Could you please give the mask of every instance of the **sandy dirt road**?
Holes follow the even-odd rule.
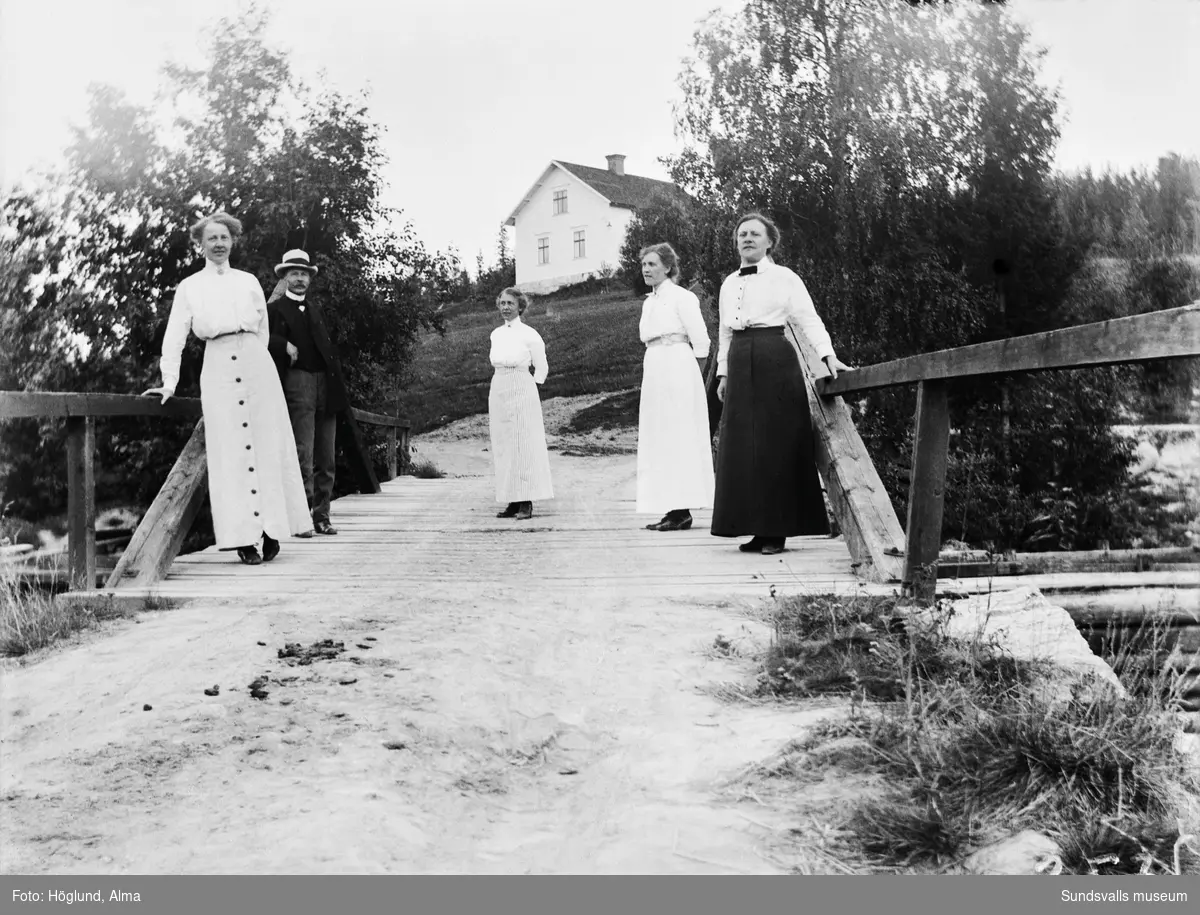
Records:
[[[752,661],[710,651],[719,632],[749,653],[770,636],[739,601],[701,605],[663,597],[543,595],[485,583],[467,583],[425,594],[370,595],[334,606],[327,599],[201,602],[124,621],[3,672],[0,867],[4,873],[559,873],[777,873],[786,871],[790,809],[720,791],[723,779],[766,757],[832,709],[729,704],[712,697],[711,686],[753,677]],[[418,444],[419,452],[460,476],[489,472],[478,438],[451,436]],[[629,476],[631,455],[578,459],[573,466],[595,486]],[[299,665],[277,655],[286,644],[345,643],[336,657]],[[253,699],[247,686],[265,675],[267,696]]]

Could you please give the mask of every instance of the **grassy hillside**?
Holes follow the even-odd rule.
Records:
[[[640,386],[644,349],[637,334],[643,298],[623,289],[565,300],[537,299],[522,317],[546,342],[550,376],[540,390],[542,398],[623,391]],[[447,335],[428,334],[422,339],[414,362],[413,377],[401,400],[401,412],[411,420],[416,434],[470,415],[486,412],[492,368],[489,361],[490,332],[501,323],[495,308],[480,306],[456,306],[449,313]],[[619,414],[611,417],[617,424],[636,422],[637,400],[628,396],[620,400]]]

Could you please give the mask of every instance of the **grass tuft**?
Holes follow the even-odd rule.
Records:
[[[1068,692],[1041,688],[1054,669],[1049,664],[1018,661],[996,651],[993,643],[948,638],[936,623],[899,622],[896,598],[807,595],[777,602],[774,638],[757,685],[761,695],[804,697],[839,694],[852,698],[849,714],[817,725],[785,760],[762,775],[810,784],[831,773],[839,777],[877,776],[874,790],[865,791],[843,817],[848,852],[875,869],[945,870],[973,850],[1029,828],[1059,843],[1065,873],[1151,873],[1200,872],[1200,858],[1179,839],[1196,828],[1200,774],[1178,746],[1179,721],[1163,704],[1180,682],[1158,661],[1165,639],[1151,622],[1138,645],[1127,641],[1114,666],[1128,689],[1126,697],[1083,680]]]
[[[99,624],[95,614],[88,609],[75,605],[56,601],[53,594],[37,584],[20,578],[12,568],[0,572],[0,657],[22,657],[87,629],[94,628]]]
[[[446,476],[445,472],[440,469],[432,460],[425,459],[409,462],[402,471],[404,475],[412,476],[423,479],[440,479]]]

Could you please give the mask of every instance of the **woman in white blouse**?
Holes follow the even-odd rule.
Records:
[[[489,434],[495,474],[496,501],[508,506],[496,516],[524,520],[532,517],[532,501],[553,498],[543,417],[537,386],[545,382],[548,372],[544,342],[535,330],[522,322],[520,317],[528,306],[527,297],[515,288],[506,288],[498,295],[497,306],[504,323],[491,333],[490,361],[495,369],[489,395]]]
[[[181,356],[190,331],[205,342],[200,388],[204,423],[209,492],[217,550],[236,550],[241,561],[252,566],[274,559],[279,553],[279,539],[311,530],[311,521],[286,404],[278,374],[267,350],[268,326],[265,297],[254,275],[230,267],[227,259],[242,230],[240,220],[222,212],[200,220],[190,232],[202,249],[206,266],[178,284],[163,340],[161,359],[162,385],[143,393],[160,395],[164,403],[174,395],[179,379]]]
[[[740,219],[734,237],[743,266],[723,282],[719,298],[718,396],[723,403],[716,472],[716,487],[711,534],[724,537],[753,536],[738,549],[770,555],[782,553],[787,537],[829,534],[829,524],[815,458],[806,377],[786,330],[806,339],[833,377],[849,367],[839,362],[826,329],[801,279],[791,270],[773,262],[770,255],[781,239],[777,227],[766,217],[753,212]]]
[[[636,512],[641,513],[665,513],[659,521],[646,525],[647,529],[661,531],[688,530],[694,523],[690,509],[713,507],[714,476],[706,394],[698,362],[708,356],[710,341],[696,295],[673,282],[680,276],[678,256],[670,244],[660,243],[641,249],[642,277],[652,290],[644,302],[639,328],[640,338],[646,346],[639,409]]]

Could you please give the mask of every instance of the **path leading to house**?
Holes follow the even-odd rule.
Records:
[[[379,495],[335,502],[338,537],[286,543],[278,561],[255,570],[207,553],[181,562],[163,591],[182,594],[202,584],[210,596],[175,609],[147,613],[3,672],[0,869],[12,873],[771,873],[789,867],[785,831],[796,822],[789,809],[722,790],[725,779],[770,755],[831,709],[730,704],[715,697],[722,683],[750,681],[754,665],[739,654],[765,645],[771,635],[753,611],[770,590],[853,588],[849,557],[841,540],[798,539],[782,557],[749,557],[707,532],[708,513],[698,514],[696,530],[669,535],[646,532],[632,506],[635,460],[625,436],[603,434],[571,447],[552,434],[556,500],[537,506],[531,522],[497,521],[485,441],[469,423],[415,445],[452,475],[440,481],[401,478]],[[343,644],[307,665],[278,655],[290,645],[310,647],[325,640]],[[718,634],[733,644],[732,656],[712,650]]]

